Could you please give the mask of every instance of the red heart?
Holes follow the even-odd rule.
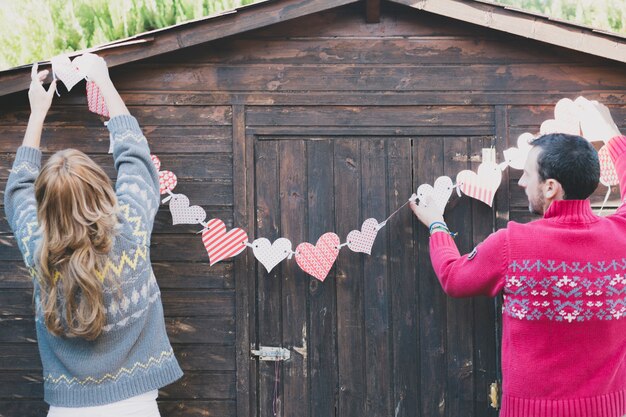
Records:
[[[202,234],[202,239],[208,254],[211,266],[218,262],[227,258],[232,257],[240,253],[246,248],[245,244],[248,240],[246,232],[239,228],[232,229],[227,234],[225,224],[219,219],[211,219],[208,223]]]
[[[110,115],[107,107],[103,97],[98,86],[94,82],[88,81],[86,84],[86,89],[88,105],[88,109],[92,112],[105,117],[109,117]]]
[[[315,246],[307,242],[299,244],[296,250],[296,261],[300,268],[317,279],[323,282],[327,276],[335,261],[339,253],[338,247],[340,243],[339,237],[333,233],[324,233],[318,240]]]
[[[163,171],[159,171],[160,194],[164,194],[172,190],[176,187],[177,183],[177,178],[174,173],[170,171],[165,170]]]

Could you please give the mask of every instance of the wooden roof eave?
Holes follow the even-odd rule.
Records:
[[[535,40],[624,63],[626,63],[626,43],[621,36],[606,36],[600,31],[578,25],[567,23],[530,13],[524,13],[500,6],[478,1],[446,0],[388,0],[394,3],[400,4],[431,13]]]
[[[261,2],[232,11],[166,28],[148,32],[88,50],[92,52],[100,52],[106,59],[109,67],[113,67],[219,39],[319,12],[345,5],[358,2],[360,0],[280,0]],[[30,81],[29,73],[31,65],[26,65],[0,72],[0,96],[28,89]],[[80,51],[70,55],[77,55],[86,51]],[[40,64],[49,64],[49,61],[44,61]]]

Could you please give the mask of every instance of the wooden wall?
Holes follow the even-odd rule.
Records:
[[[366,217],[385,218],[420,184],[476,166],[483,146],[495,146],[501,161],[503,148],[514,145],[519,133],[537,130],[558,99],[582,94],[610,104],[622,129],[626,127],[626,77],[618,64],[399,7],[384,6],[380,24],[365,24],[362,4],[319,14],[113,69],[112,76],[163,165],[179,177],[178,191],[216,217],[245,228],[258,237],[289,237],[296,244],[306,240],[314,242],[321,233],[335,230],[342,239]],[[495,416],[486,399],[488,385],[498,378],[497,301],[487,299],[453,300],[443,294],[430,268],[425,232],[416,225],[407,207],[385,228],[371,258],[344,250],[324,284],[304,275],[291,260],[268,275],[248,253],[210,268],[196,226],[172,226],[167,206],[160,207],[151,245],[155,273],[162,290],[168,332],[186,377],[160,392],[162,416],[272,416],[275,365],[250,359],[249,349],[257,344],[282,345],[291,349],[293,359],[280,365],[278,413],[285,416]],[[0,416],[43,416],[41,376],[32,316],[31,287],[5,218],[0,223]],[[55,101],[47,120],[42,144],[45,155],[70,146],[89,152],[114,177],[105,129],[99,119],[87,111],[81,84]],[[529,221],[525,196],[515,184],[520,172],[506,172],[494,211],[480,203],[454,197],[448,214],[462,251],[467,251],[507,220]],[[3,190],[10,166],[28,119],[26,92],[0,98],[0,186]],[[593,203],[600,202],[605,190],[601,186]]]

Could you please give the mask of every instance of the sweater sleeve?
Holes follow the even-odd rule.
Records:
[[[501,291],[505,283],[505,275],[507,267],[508,251],[507,232],[505,228],[490,235],[469,254],[461,256],[455,243],[451,236],[442,232],[434,233],[430,239],[430,257],[435,272],[446,294],[455,297],[462,297],[480,295],[494,296]]]
[[[25,262],[28,267],[34,266],[35,241],[34,236],[38,228],[36,202],[34,188],[34,184],[40,172],[42,154],[40,150],[35,148],[23,146],[18,149],[6,187],[4,199],[6,217],[14,235]]]
[[[147,232],[151,233],[155,215],[158,209],[160,196],[158,174],[150,156],[150,150],[146,139],[142,132],[136,119],[130,115],[121,115],[111,118],[107,125],[113,142],[113,152],[114,164],[117,171],[116,195],[123,211],[127,205],[136,215],[140,216]]]
[[[611,158],[614,163],[620,186],[620,197],[622,204],[616,212],[617,215],[626,216],[626,204],[623,203],[626,196],[626,136],[617,136],[608,141],[607,147]]]

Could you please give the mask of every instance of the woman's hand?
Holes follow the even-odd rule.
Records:
[[[35,117],[39,119],[43,122],[51,105],[52,100],[56,87],[56,80],[52,81],[47,91],[43,86],[43,82],[49,74],[48,70],[38,72],[38,65],[36,62],[31,69],[31,82],[28,94],[31,111],[31,117]]]
[[[73,59],[73,63],[78,69],[82,75],[86,76],[89,81],[93,81],[99,87],[101,87],[110,81],[108,69],[106,62],[102,57],[92,53],[86,53]]]

